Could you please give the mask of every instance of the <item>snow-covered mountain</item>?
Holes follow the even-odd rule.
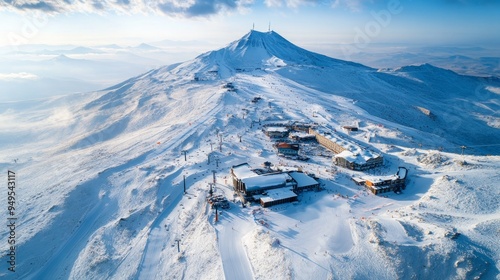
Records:
[[[500,88],[500,79],[464,76],[426,64],[418,66],[410,66],[392,70],[375,70],[359,64],[338,60],[310,52],[293,45],[275,32],[264,33],[252,31],[239,40],[231,43],[225,48],[203,54],[191,61],[154,70],[144,75],[130,80],[120,85],[124,95],[147,94],[135,89],[144,88],[155,89],[193,81],[213,81],[217,87],[225,81],[231,81],[240,73],[256,72],[270,73],[326,94],[340,96],[351,99],[360,108],[377,117],[431,134],[438,146],[428,147],[456,152],[462,144],[468,146],[477,154],[499,154],[498,146],[491,146],[499,143],[498,127],[500,128],[498,94],[490,90]],[[105,95],[121,101],[122,96],[110,91]],[[325,97],[318,96],[318,100]]]
[[[252,31],[221,49],[206,53],[186,62],[158,68],[101,91],[33,101],[0,103],[0,167],[17,173],[16,273],[0,270],[0,276],[9,279],[253,279],[300,279],[475,278],[498,278],[500,256],[498,238],[500,211],[497,201],[500,158],[499,80],[461,75],[429,65],[380,70],[310,52],[294,45],[276,33]],[[385,166],[367,173],[371,175],[393,174],[399,165],[410,169],[409,185],[402,195],[373,196],[349,179],[361,173],[332,167],[331,158],[314,155],[308,163],[281,158],[275,154],[271,142],[261,131],[262,123],[288,120],[312,122],[337,130],[343,125],[359,125],[360,131],[349,136],[384,153]],[[218,223],[213,223],[214,212],[206,205],[207,183],[212,181],[212,170],[216,170],[216,192],[233,199],[229,168],[244,161],[257,167],[265,161],[300,167],[319,176],[323,191],[300,194],[300,202],[263,210],[258,206],[241,208],[236,197]],[[4,245],[10,233],[4,228],[0,232]],[[183,195],[183,179],[187,184],[187,194]],[[7,205],[7,198],[3,195],[0,204]],[[2,246],[3,257],[10,251]],[[236,90],[227,90],[229,82]]]
[[[291,43],[274,31],[263,33],[255,31],[251,31],[240,39],[231,43],[226,47],[219,50],[210,52],[200,56],[199,59],[209,64],[214,62],[219,63],[223,62],[230,68],[236,68],[253,70],[252,67],[261,68],[267,66],[303,65],[316,66],[339,67],[353,66],[363,68],[367,68],[362,65],[335,59],[305,50]]]

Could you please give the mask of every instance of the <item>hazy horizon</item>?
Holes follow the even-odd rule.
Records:
[[[424,1],[393,0],[381,1],[345,1],[341,0],[329,1],[274,0],[258,1],[247,0],[234,2],[218,1],[197,1],[182,5],[172,1],[119,1],[115,3],[93,4],[87,1],[76,2],[32,1],[28,4],[1,2],[0,13],[3,23],[0,29],[4,35],[0,40],[0,46],[26,44],[69,44],[89,46],[107,44],[132,45],[140,43],[164,40],[185,41],[205,41],[220,45],[240,37],[254,26],[256,30],[265,31],[271,28],[297,44],[356,44],[361,48],[374,43],[434,45],[467,45],[493,47],[500,45],[500,36],[493,36],[500,27],[498,19],[500,4],[496,1]]]
[[[89,1],[45,1],[35,0],[0,2],[0,15],[2,19],[0,43],[0,100],[16,98],[20,96],[40,96],[99,90],[158,67],[192,59],[205,52],[221,48],[253,29],[264,32],[272,29],[294,44],[305,49],[339,59],[357,62],[375,68],[390,68],[416,64],[429,63],[464,74],[482,76],[500,76],[500,36],[495,35],[500,28],[498,17],[500,5],[497,1],[420,1],[398,0],[376,1],[361,0],[353,1],[337,0],[333,1],[277,0],[253,1],[194,1],[180,5],[175,1],[120,1],[97,4]],[[92,49],[74,49],[81,47]]]

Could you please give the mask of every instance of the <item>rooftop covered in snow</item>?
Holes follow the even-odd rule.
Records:
[[[315,186],[319,185],[318,184],[318,182],[316,180],[309,176],[301,172],[290,172],[289,174],[297,184],[297,188],[305,188]]]
[[[365,176],[362,178],[366,181],[369,181],[373,183],[374,184],[380,184],[384,182],[388,182],[400,179],[397,175],[388,175],[384,176]]]
[[[268,132],[288,132],[288,128],[284,127],[274,126],[270,126],[272,127],[267,127],[265,130]]]
[[[378,158],[381,156],[379,153],[374,152],[370,150],[356,150],[352,151],[348,150],[346,150],[342,152],[333,156],[336,158],[343,158],[350,162],[352,162],[358,164],[363,164],[367,163],[368,160]]]
[[[250,177],[241,180],[245,184],[246,192],[250,192],[262,190],[262,191],[276,187],[285,186],[287,181],[291,177],[285,173],[279,174],[273,174]]]
[[[365,164],[368,160],[377,158],[381,157],[381,154],[361,145],[353,140],[347,138],[347,136],[344,136],[337,132],[333,132],[323,127],[319,127],[315,129],[315,131],[330,141],[340,146],[345,150],[337,154],[333,157],[338,157],[343,158],[351,162],[359,164]]]
[[[234,175],[235,176],[239,179],[244,179],[246,178],[258,176],[258,174],[254,172],[248,163],[244,163],[232,167],[232,171]]]
[[[265,203],[267,203],[275,201],[284,200],[292,198],[296,198],[298,196],[292,190],[284,188],[279,188],[281,189],[276,189],[267,191],[267,195],[265,196],[260,197],[260,200]]]

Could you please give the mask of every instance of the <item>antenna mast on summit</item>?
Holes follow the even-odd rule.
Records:
[[[269,22],[268,32],[269,31],[270,33],[271,29],[271,22]]]
[[[253,31],[255,27],[255,23],[253,23],[253,25],[252,29]]]

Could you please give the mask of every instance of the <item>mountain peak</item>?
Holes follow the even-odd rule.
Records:
[[[296,54],[305,50],[302,49],[294,45],[273,31],[267,32],[263,32],[252,30],[241,38],[229,44],[226,48],[222,49],[225,52],[235,61],[242,65],[240,66],[245,66],[245,64],[259,64],[257,66],[274,57],[284,60],[293,60],[292,54]],[[296,59],[298,56],[294,55]]]
[[[263,32],[252,30],[249,32],[240,39],[232,43],[237,43],[237,47],[249,47],[247,46],[256,47],[263,47],[267,44],[279,41],[294,45],[282,37],[277,33],[273,31]]]
[[[282,67],[288,65],[303,65],[320,66],[345,65],[365,67],[359,64],[335,59],[316,53],[301,48],[287,40],[275,31],[261,32],[262,31],[251,30],[238,40],[232,42],[224,48],[201,55],[199,58],[208,59],[206,62],[213,64],[219,64],[218,62],[224,61],[224,64],[236,69],[265,68],[269,66],[275,66]]]
[[[156,47],[145,43],[142,43],[134,47],[132,47],[133,49],[148,50],[155,50],[160,49]]]
[[[64,54],[60,54],[55,57],[48,60],[52,61],[69,61],[73,60],[73,59]]]
[[[424,63],[422,64],[412,65],[400,67],[395,69],[396,72],[403,72],[417,74],[421,73],[439,75],[451,75],[453,76],[460,75],[455,72],[454,71],[438,67],[428,63]]]

